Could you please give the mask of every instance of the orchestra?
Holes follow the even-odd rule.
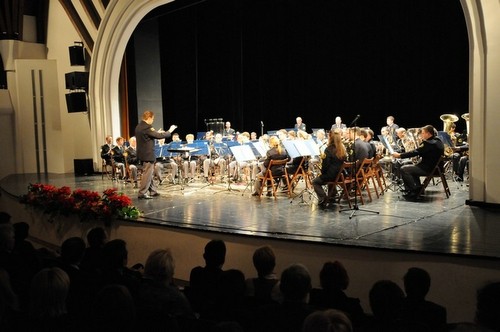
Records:
[[[307,133],[301,117],[297,117],[294,129],[280,129],[259,135],[255,132],[238,132],[231,127],[231,122],[227,121],[219,133],[209,129],[204,135],[198,134],[199,140],[192,134],[187,134],[183,142],[177,133],[173,134],[171,143],[161,139],[155,139],[155,148],[156,160],[154,168],[154,176],[157,180],[157,184],[161,185],[166,177],[164,170],[169,174],[168,184],[175,184],[175,178],[186,184],[196,182],[199,178],[202,183],[214,184],[218,178],[222,184],[227,181],[254,183],[256,188],[265,184],[258,183],[258,175],[265,171],[270,151],[285,156],[289,160],[286,166],[290,182],[300,164],[304,170],[303,177],[307,177],[304,182],[315,195],[319,207],[325,207],[328,202],[326,198],[331,196],[339,189],[325,184],[335,178],[335,170],[340,168],[337,161],[355,161],[359,165],[365,158],[374,158],[389,179],[404,185],[405,196],[414,199],[419,186],[418,176],[423,176],[425,172],[416,172],[415,168],[430,168],[432,163],[441,155],[449,158],[454,181],[463,181],[466,168],[469,162],[467,136],[457,133],[455,123],[459,117],[446,114],[440,117],[446,123],[443,132],[427,132],[428,127],[406,129],[395,124],[393,116],[387,116],[386,123],[377,135],[371,128],[347,127],[338,116],[329,130],[321,129],[314,129],[312,134]],[[113,145],[113,136],[107,135],[99,152],[104,164],[113,167],[113,179],[119,178],[131,183],[137,188],[138,179],[141,175],[141,161],[137,159],[136,140],[133,136],[126,143],[123,137],[118,137]],[[292,158],[284,143],[293,141],[311,142],[311,146],[314,151],[298,155]],[[246,160],[236,160],[230,147],[250,145],[255,156]],[[436,147],[433,157],[429,159],[422,152],[424,147]],[[342,151],[342,159],[332,157],[332,151]],[[331,160],[337,160],[335,167],[331,168]],[[468,114],[461,117],[468,122]],[[336,146],[336,150],[328,150],[330,146]],[[283,186],[284,180],[281,186],[284,191],[289,189]],[[448,146],[453,153],[447,152]],[[439,148],[443,144],[443,153]],[[187,148],[186,152],[179,148]]]

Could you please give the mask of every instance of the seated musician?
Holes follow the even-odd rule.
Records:
[[[183,166],[184,178],[186,182],[188,182],[193,181],[196,175],[196,171],[197,163],[199,159],[198,156],[193,156],[189,154],[188,155],[184,155],[182,156],[183,160]],[[192,134],[187,134],[186,136],[186,140],[187,144],[193,144],[194,140],[194,135]],[[208,131],[210,132],[207,132],[205,138],[206,138],[210,139],[212,132]]]
[[[307,158],[303,156],[293,158],[291,161],[288,162],[286,166],[288,175],[290,176],[289,181],[291,181],[292,180],[294,175],[297,171],[298,170],[300,165],[302,165],[303,169],[307,171],[308,167],[308,162]],[[308,136],[308,134],[304,131],[300,130],[298,131],[297,132],[297,140],[306,140]],[[287,191],[288,189],[285,185],[282,190]],[[291,140],[293,136],[288,135],[290,140]]]
[[[214,146],[214,144],[218,145],[222,144],[222,134],[219,133],[215,135],[214,143],[210,145],[210,153],[209,157],[204,160],[203,163],[204,179],[209,183],[209,171],[215,167],[213,166],[220,166],[221,179],[225,173],[226,163],[224,156],[220,154],[220,147]]]
[[[109,135],[105,137],[105,144],[101,146],[100,151],[101,158],[105,160],[106,161],[106,165],[112,165],[112,163],[111,152],[114,146],[113,143],[113,136]]]
[[[222,136],[229,139],[229,140],[233,140],[234,136],[235,136],[236,132],[232,127],[231,129],[231,123],[228,121],[226,121],[224,130],[223,131]]]
[[[270,151],[269,149],[266,154],[266,158],[264,162],[264,167],[267,169],[271,160],[279,160],[288,159],[288,155],[285,150],[281,145],[280,141],[276,136],[272,136],[269,140]],[[254,187],[254,193],[252,193],[252,196],[259,196],[261,188],[263,184],[260,178],[264,176],[266,170],[259,173],[256,179]],[[272,196],[272,191],[271,184],[267,182],[267,196]],[[271,170],[274,175],[279,175],[280,169],[273,169]],[[283,170],[281,170],[281,174],[283,174]]]
[[[402,196],[409,200],[414,200],[417,198],[421,188],[420,176],[427,176],[434,168],[441,157],[444,153],[444,144],[437,136],[437,132],[432,125],[426,125],[420,129],[420,135],[422,142],[419,147],[412,151],[403,153],[394,152],[392,157],[399,158],[408,158],[420,155],[421,159],[417,165],[405,165],[401,167],[401,173],[405,188],[406,193]]]
[[[127,154],[127,162],[129,170],[130,177],[130,181],[132,181],[134,189],[135,188],[137,188],[137,184],[138,162],[136,146],[136,138],[132,136],[129,140],[129,146],[126,150]]]
[[[363,159],[369,158],[370,153],[371,149],[370,144],[366,142],[362,139],[361,130],[359,127],[350,128],[351,138],[354,142],[354,155],[356,159],[356,164],[360,164],[365,160]]]
[[[312,181],[313,187],[318,198],[318,206],[325,208],[331,206],[327,199],[327,195],[322,186],[335,180],[342,165],[347,159],[347,153],[345,147],[342,142],[342,138],[341,133],[337,131],[332,131],[330,134],[328,145],[325,150],[325,157],[322,161],[321,168],[321,175],[317,177]],[[335,185],[328,188],[330,197],[334,197],[336,193]]]
[[[163,183],[163,171],[165,167],[171,169],[172,181],[174,180],[178,173],[178,166],[176,161],[173,156],[169,153],[165,144],[165,139],[160,139],[155,141],[155,154],[158,150],[158,154],[156,155],[156,159],[154,171],[154,177],[156,177],[160,185]],[[177,134],[173,133],[172,137]],[[178,140],[178,133],[177,138]]]
[[[311,164],[312,169],[319,168],[322,162],[321,155],[323,155],[328,143],[328,139],[326,138],[326,134],[324,130],[323,129],[319,129],[316,133],[316,139],[315,137],[316,145],[317,145],[319,149],[320,155],[314,156],[310,159],[309,163]]]
[[[415,141],[410,137],[405,128],[399,127],[396,132],[398,139],[396,143],[396,148],[394,151],[401,153],[413,151],[416,147]],[[402,166],[407,165],[413,164],[413,160],[409,158],[399,159],[394,159],[392,166],[392,174],[396,180],[401,181],[401,175],[400,170]]]
[[[115,167],[120,170],[121,174],[121,180],[126,179],[127,175],[127,171],[125,167],[125,159],[124,154],[125,150],[124,143],[124,139],[123,137],[119,137],[117,138],[116,139],[116,145],[113,147],[112,152],[112,156],[114,160]]]
[[[467,142],[462,145],[453,147],[454,154],[452,155],[453,169],[456,181],[463,182],[465,169],[468,164],[469,160],[469,146]]]
[[[240,175],[243,174],[245,168],[249,166],[250,166],[250,164],[246,162],[239,162],[235,160],[234,160],[229,163],[229,177],[230,177],[234,180],[232,181],[237,181],[240,179]],[[239,134],[237,138],[238,143],[242,145],[248,143],[250,140],[250,135],[248,132],[244,132],[240,134]]]

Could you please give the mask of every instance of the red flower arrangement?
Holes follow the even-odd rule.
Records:
[[[82,222],[90,220],[102,220],[107,224],[116,218],[131,219],[137,219],[140,215],[140,211],[135,206],[131,205],[131,199],[122,193],[118,193],[116,188],[108,189],[104,191],[102,196],[97,192],[81,189],[77,189],[72,192],[70,188],[66,186],[59,188],[52,185],[42,184],[30,184],[26,195],[21,196],[20,202],[42,210],[51,216],[51,220],[58,215],[62,215],[67,216],[73,214],[79,215]]]

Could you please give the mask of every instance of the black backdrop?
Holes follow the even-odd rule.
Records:
[[[173,123],[178,124],[181,135],[207,130],[203,119],[218,118],[231,121],[235,130],[260,132],[261,121],[265,124],[264,131],[292,127],[297,116],[301,116],[309,128],[329,128],[338,114],[349,125],[357,113],[361,115],[358,125],[371,128],[378,133],[388,115],[395,116],[397,124],[409,128],[432,124],[439,129],[442,125],[439,115],[446,113],[462,114],[468,112],[468,39],[464,16],[459,0],[384,0],[374,1],[298,0],[208,0],[199,2],[177,0],[152,11],[144,20],[158,20],[160,51],[164,128]],[[134,113],[134,84],[132,84],[130,110]],[[465,128],[465,122],[461,120],[456,124],[459,130]]]

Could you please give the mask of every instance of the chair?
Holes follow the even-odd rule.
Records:
[[[356,178],[358,186],[361,189],[366,190],[369,198],[370,202],[372,202],[372,197],[370,187],[370,179],[376,194],[377,198],[379,198],[379,194],[376,185],[373,173],[371,169],[371,165],[373,161],[373,158],[365,158],[361,163],[356,173]]]
[[[382,157],[381,155],[376,155],[373,160],[372,163],[371,168],[373,172],[373,174],[381,190],[381,194],[382,196],[386,190],[387,192],[387,185],[384,174],[383,170],[379,162]]]
[[[288,194],[290,197],[290,183],[287,174],[284,169],[288,159],[281,159],[279,160],[270,160],[269,164],[266,169],[263,176],[259,176],[259,178],[262,182],[262,184],[259,193],[259,197],[261,196],[265,186],[270,182],[273,191],[273,195],[276,200],[276,196],[277,186],[280,180],[284,177],[287,184],[288,190]],[[273,170],[272,172],[273,167],[275,170],[273,174]]]
[[[443,167],[444,167],[444,161],[445,157],[443,156],[442,155],[433,169],[426,177],[423,183],[419,192],[418,196],[423,195],[426,189],[430,182],[434,180],[434,178],[440,178],[444,190],[447,198],[451,195],[451,194],[446,178]]]
[[[347,200],[350,208],[352,208],[351,200],[359,197],[362,204],[364,205],[364,200],[362,195],[360,186],[356,182],[356,162],[344,162],[340,169],[336,179],[333,183],[341,188],[342,192],[339,196],[339,200],[343,199]],[[355,186],[354,195],[356,196],[352,196],[352,193]]]
[[[106,159],[102,159],[101,168],[101,177],[103,180],[105,175],[107,179],[112,179],[114,174],[113,172],[112,165],[109,163],[108,163]],[[109,168],[107,167],[111,167],[111,171],[107,169]]]

